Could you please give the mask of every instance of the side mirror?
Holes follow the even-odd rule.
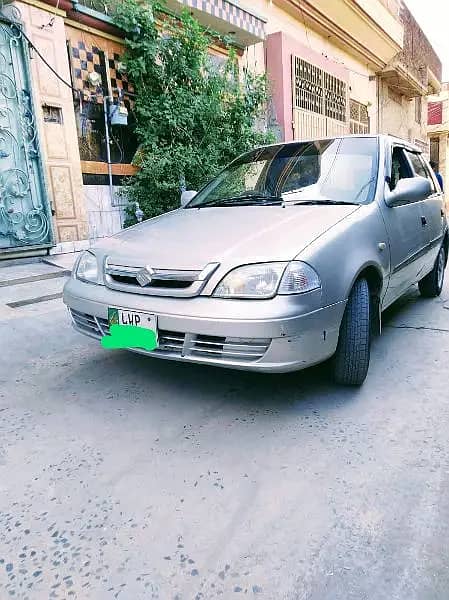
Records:
[[[394,190],[385,197],[386,204],[390,207],[416,202],[426,199],[431,193],[431,185],[428,179],[417,175],[416,177],[400,179],[397,184]]]
[[[187,190],[182,192],[181,197],[181,207],[184,207],[190,200],[196,196],[197,192],[198,191],[188,190]]]

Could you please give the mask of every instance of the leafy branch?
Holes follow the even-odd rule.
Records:
[[[163,3],[157,0],[147,0],[144,4],[134,0],[124,0],[116,6],[115,22],[125,33],[126,52],[124,58],[129,79],[133,82],[136,94],[135,112],[137,124],[136,131],[140,145],[135,161],[140,170],[126,185],[125,194],[132,203],[138,202],[147,219],[179,206],[180,182],[184,180],[188,189],[198,189],[236,156],[256,145],[273,141],[275,136],[264,128],[256,127],[256,123],[264,120],[268,99],[266,77],[240,69],[236,52],[222,38],[219,42],[228,49],[228,56],[221,68],[215,65],[209,53],[210,46],[218,41],[218,37],[207,30],[186,10],[178,17],[168,16],[164,11]],[[133,212],[130,208],[128,225],[136,221]]]

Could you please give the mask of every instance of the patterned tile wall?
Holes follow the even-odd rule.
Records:
[[[265,39],[265,23],[263,20],[241,8],[225,0],[178,0],[186,6],[207,12],[209,14],[226,21],[252,34],[260,39]]]
[[[114,97],[118,96],[119,90],[124,92],[123,97],[126,103],[128,102],[132,104],[132,100],[126,93],[134,94],[134,90],[133,86],[129,81],[125,73],[121,72],[119,68],[119,64],[122,59],[120,54],[100,47],[94,44],[90,44],[87,40],[72,40],[69,40],[69,51],[72,70],[73,84],[75,88],[83,92],[85,99],[95,99],[99,103],[103,103],[103,91],[108,89],[108,85],[107,68],[112,93]],[[99,74],[101,78],[101,83],[96,87],[91,84],[88,77],[90,72],[95,72]]]

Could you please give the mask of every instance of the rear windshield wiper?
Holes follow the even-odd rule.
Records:
[[[238,196],[226,198],[218,199],[193,206],[191,208],[198,208],[214,206],[240,206],[261,205],[265,206],[276,205],[280,205],[284,202],[281,196],[258,194],[243,194]]]
[[[359,206],[360,204],[355,202],[345,201],[340,201],[326,200],[305,200],[290,202],[287,204],[296,205],[352,205]]]

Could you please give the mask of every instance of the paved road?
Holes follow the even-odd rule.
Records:
[[[0,598],[107,600],[248,598],[306,600],[447,600],[449,590],[449,289],[447,285],[442,298],[425,302],[414,291],[388,314],[383,336],[375,342],[369,379],[361,389],[340,389],[328,382],[323,367],[298,374],[265,376],[158,361],[120,351],[103,351],[96,342],[73,332],[59,299],[0,311]],[[40,282],[0,288],[0,302],[41,293]]]

